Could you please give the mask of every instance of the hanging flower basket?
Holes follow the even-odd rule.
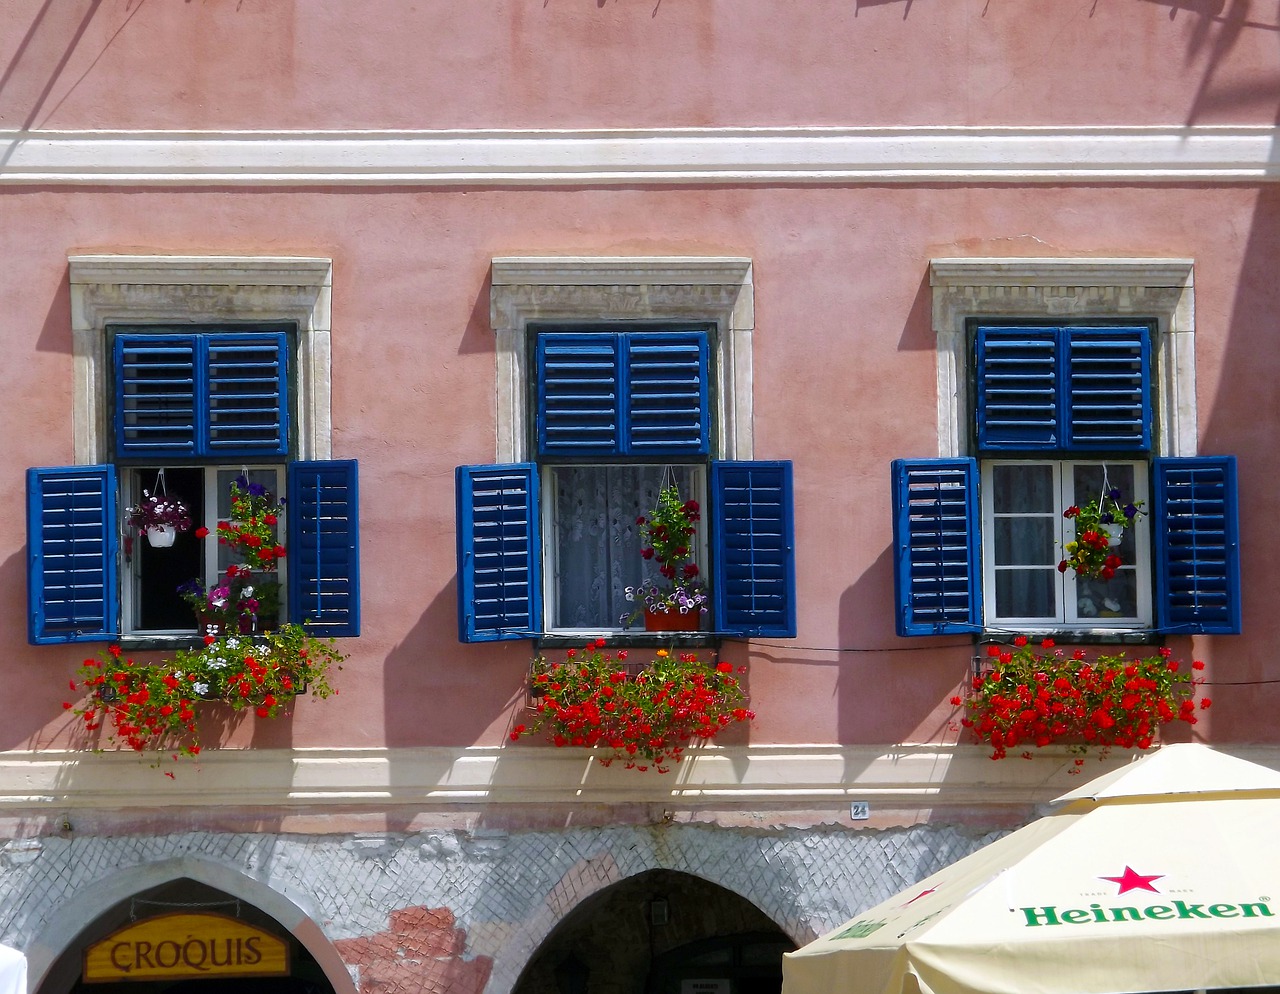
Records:
[[[176,528],[171,525],[153,525],[146,528],[146,534],[149,544],[155,548],[167,548],[172,546],[176,538]]]
[[[1063,545],[1067,556],[1058,563],[1058,571],[1064,573],[1071,571],[1078,576],[1106,581],[1112,579],[1124,563],[1119,551],[1126,529],[1133,527],[1143,513],[1141,501],[1126,502],[1121,491],[1109,487],[1099,498],[1082,505],[1068,507],[1063,513],[1063,518],[1074,519],[1075,539]]]
[[[541,734],[558,747],[595,748],[599,762],[606,766],[621,760],[627,769],[669,771],[681,758],[690,741],[712,739],[726,728],[755,718],[736,675],[746,670],[726,662],[708,663],[693,653],[675,655],[659,649],[651,662],[637,665],[623,649],[614,654],[606,652],[601,639],[580,650],[568,650],[563,661],[551,661],[541,656],[534,661],[530,676],[530,721],[513,727],[510,738]]]
[[[1188,667],[1171,657],[1171,650],[1163,647],[1145,657],[1101,653],[1091,661],[1082,648],[1068,655],[1048,638],[1035,650],[1022,635],[1010,647],[988,646],[985,669],[972,679],[967,697],[952,697],[951,705],[965,708],[960,724],[971,731],[975,740],[991,747],[993,759],[1004,758],[1008,753],[1063,742],[1083,752],[1091,747],[1145,750],[1154,744],[1159,728],[1175,721],[1197,724],[1197,712],[1211,706],[1209,697],[1195,698],[1204,664],[1197,660]]]
[[[144,490],[142,501],[125,508],[125,523],[130,528],[147,535],[149,544],[157,548],[172,547],[176,534],[188,531],[192,524],[189,510],[182,500],[163,493],[154,493]],[[159,482],[163,485],[162,477]]]

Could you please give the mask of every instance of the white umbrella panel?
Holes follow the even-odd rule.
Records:
[[[1167,747],[1058,799],[1066,806],[961,860],[785,958],[783,994],[1107,994],[1280,985],[1280,776],[1271,770],[1193,744]]]

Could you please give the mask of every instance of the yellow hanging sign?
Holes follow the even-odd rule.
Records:
[[[157,979],[278,976],[289,974],[289,944],[280,938],[237,919],[214,913],[175,913],[154,917],[128,926],[85,948],[83,980],[89,982],[149,981]]]

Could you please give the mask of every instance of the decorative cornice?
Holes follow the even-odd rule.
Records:
[[[805,127],[614,130],[526,130],[243,132],[0,131],[0,185],[211,186],[346,186],[379,185],[448,186],[825,183],[1108,182],[1268,182],[1280,180],[1279,129],[1272,126],[1167,126],[1135,127],[921,127],[853,128]]]
[[[171,780],[133,753],[90,753],[49,750],[0,753],[0,815],[14,817],[28,811],[68,810],[191,809],[218,806],[303,810],[339,807],[353,813],[382,811],[403,806],[420,809],[496,804],[547,803],[586,804],[666,803],[714,809],[847,811],[851,800],[869,801],[872,813],[980,806],[1025,806],[1046,803],[1076,785],[1074,755],[1065,749],[1038,749],[1031,762],[991,763],[987,751],[975,746],[915,745],[881,746],[771,745],[743,747],[712,747],[690,750],[685,761],[669,774],[601,767],[584,750],[525,747],[313,749],[209,751],[196,762],[166,763],[176,777]],[[1228,751],[1271,767],[1280,766],[1280,747]],[[1090,775],[1128,762],[1132,757],[1117,751],[1103,764],[1090,760]]]

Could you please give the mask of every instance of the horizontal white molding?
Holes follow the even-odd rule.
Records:
[[[621,130],[513,130],[256,132],[0,131],[0,185],[279,185],[392,185],[445,186],[826,183],[877,182],[1025,182],[1272,181],[1280,178],[1279,128],[1271,126],[1168,126],[1132,127],[928,127],[838,128],[804,127]]]
[[[1014,758],[992,763],[988,750],[975,746],[904,745],[888,746],[784,745],[694,748],[669,774],[601,767],[587,750],[518,745],[499,747],[390,749],[209,750],[195,760],[174,761],[165,755],[159,768],[147,765],[157,757],[130,753],[88,753],[52,750],[0,752],[0,814],[55,810],[191,809],[218,806],[301,810],[338,807],[347,812],[376,812],[402,806],[424,809],[490,804],[551,803],[611,804],[675,803],[692,807],[847,810],[849,800],[871,801],[873,811],[1042,804],[1079,785],[1073,754],[1064,749],[1036,750],[1031,761]],[[1280,769],[1280,746],[1224,750],[1249,760]],[[1088,779],[1135,758],[1117,750],[1103,764],[1091,755],[1079,772]]]

